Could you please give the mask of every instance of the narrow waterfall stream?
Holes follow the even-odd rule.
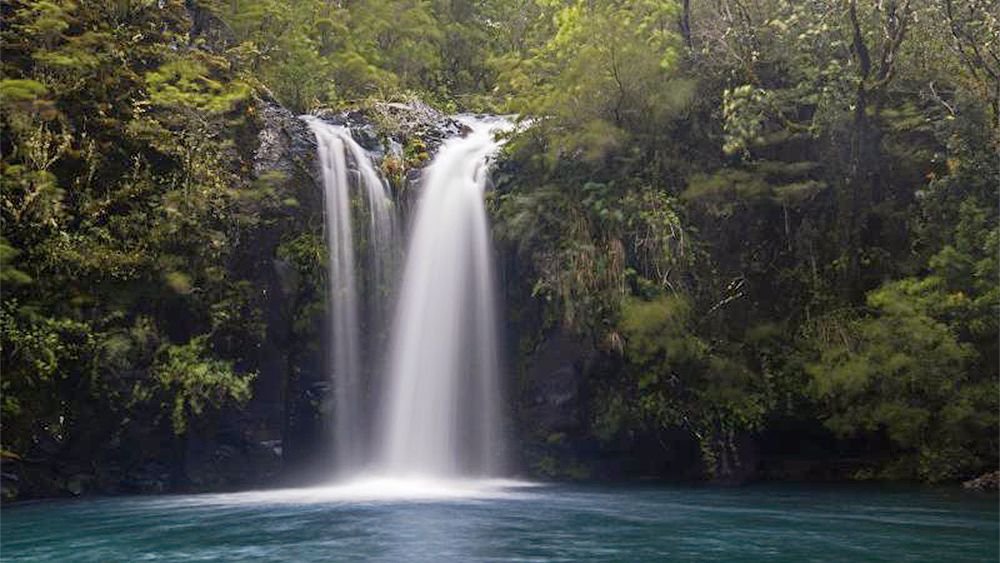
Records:
[[[397,223],[394,206],[386,184],[375,170],[368,153],[353,140],[348,128],[329,124],[317,118],[306,116],[306,120],[315,135],[324,193],[326,232],[329,260],[328,296],[330,316],[329,358],[334,397],[334,443],[335,465],[338,475],[354,473],[365,464],[370,453],[369,440],[371,435],[363,373],[375,363],[365,356],[361,342],[364,327],[368,329],[364,334],[370,335],[383,324],[385,313],[381,296],[383,289],[391,285],[391,267],[397,244]],[[347,165],[349,156],[357,172],[356,186],[363,191],[368,213],[368,250],[366,260],[369,270],[367,293],[371,300],[363,319],[359,302],[358,275],[351,207],[352,169]]]
[[[383,177],[375,168],[369,155],[350,135],[350,131],[342,127],[335,127],[344,139],[345,148],[356,165],[368,212],[368,234],[366,260],[368,284],[366,288],[368,336],[379,334],[386,330],[393,301],[391,293],[397,282],[395,266],[401,247],[396,209],[387,184]],[[370,350],[369,357],[376,358],[381,351]],[[373,364],[370,368],[375,369],[379,366],[376,359]]]

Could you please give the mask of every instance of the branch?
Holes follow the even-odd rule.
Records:
[[[868,48],[864,41],[857,15],[857,5],[856,0],[848,0],[848,14],[852,28],[852,49],[855,54],[859,64],[859,75],[863,82],[869,75],[871,71],[871,60]]]
[[[935,89],[934,81],[930,81],[929,87],[932,98],[942,104],[952,116],[957,116],[957,111],[954,106],[947,103],[938,93]]]
[[[905,0],[901,9],[897,10],[895,0],[889,2],[889,8],[883,28],[886,37],[881,50],[881,54],[876,83],[871,89],[880,89],[889,83],[894,75],[895,67],[895,56],[905,37],[910,19],[910,0]]]

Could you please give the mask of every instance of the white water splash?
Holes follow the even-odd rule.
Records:
[[[385,478],[363,478],[339,482],[326,486],[314,487],[249,491],[232,493],[210,493],[155,500],[145,500],[147,504],[160,501],[165,506],[205,506],[220,505],[227,506],[269,504],[292,504],[359,503],[429,501],[452,501],[518,499],[531,498],[531,495],[544,490],[544,485],[530,482],[506,479],[457,479],[447,480],[427,478],[411,479]]]

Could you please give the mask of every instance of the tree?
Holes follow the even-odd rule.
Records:
[[[4,3],[2,145],[0,211],[4,291],[0,324],[2,335],[4,448],[22,455],[67,456],[93,455],[94,446],[112,441],[145,411],[162,406],[139,399],[139,389],[155,380],[156,348],[197,343],[199,365],[214,366],[204,373],[193,370],[180,386],[163,385],[162,404],[173,394],[189,405],[197,404],[200,386],[209,386],[213,403],[223,406],[246,400],[247,376],[224,370],[244,353],[219,345],[226,337],[251,342],[259,336],[246,290],[219,267],[235,253],[242,227],[258,209],[244,204],[252,198],[252,189],[238,195],[242,165],[231,134],[245,116],[250,86],[235,78],[228,60],[201,48],[185,48],[194,24],[184,1],[91,3],[23,1]],[[203,411],[199,406],[187,412],[194,418]]]
[[[553,16],[555,24],[550,36],[524,58],[508,59],[501,80],[512,85],[511,108],[520,113],[555,120],[556,126],[566,131],[557,141],[554,147],[568,155],[579,149],[588,158],[598,158],[623,141],[625,132],[642,130],[650,124],[659,122],[658,117],[676,109],[685,92],[671,81],[671,72],[678,55],[678,37],[671,27],[676,8],[675,3],[659,0],[645,0],[640,2],[569,2],[555,9]]]
[[[875,312],[872,316],[837,325],[830,335],[832,339],[819,341],[819,359],[807,367],[813,379],[812,393],[824,404],[827,414],[826,424],[839,435],[848,436],[859,433],[884,434],[897,451],[885,451],[883,477],[916,478],[932,481],[965,477],[989,465],[996,448],[995,435],[997,403],[994,382],[974,370],[975,349],[960,341],[951,327],[931,316],[928,307],[933,301],[949,299],[929,280],[896,282],[870,294],[868,302]]]

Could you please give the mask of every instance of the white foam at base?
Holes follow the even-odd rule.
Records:
[[[350,503],[468,500],[502,499],[525,498],[528,489],[543,486],[538,483],[508,479],[443,479],[420,477],[379,477],[375,476],[348,480],[324,486],[195,495],[177,499],[179,504],[200,505],[285,504]]]

